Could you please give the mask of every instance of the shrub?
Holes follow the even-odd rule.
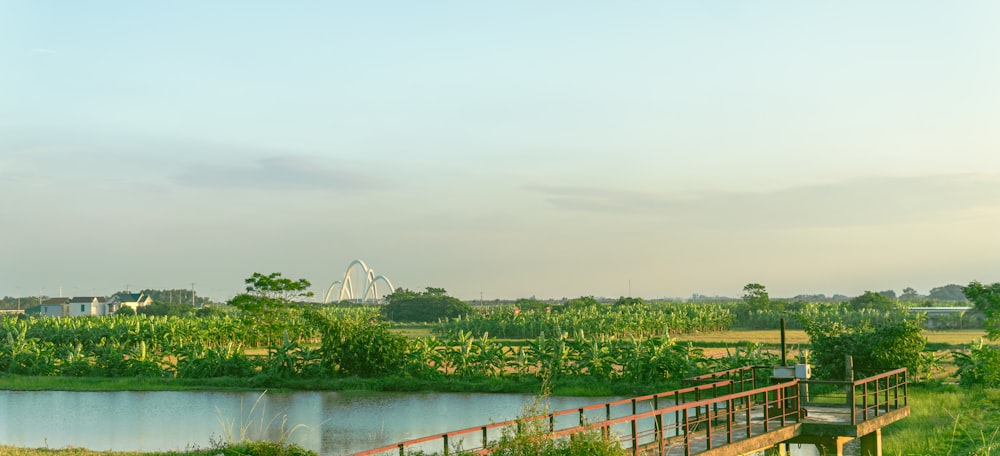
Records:
[[[388,297],[389,302],[383,309],[383,315],[390,320],[400,322],[434,322],[454,318],[472,313],[472,309],[470,305],[456,298],[447,295],[444,289],[428,287],[426,292],[415,293],[409,290],[399,289]]]
[[[981,342],[976,346],[970,347],[969,352],[954,352],[953,356],[958,367],[957,374],[959,378],[959,383],[963,386],[980,386],[992,388],[1000,386],[1000,348],[988,346]]]
[[[850,355],[853,359],[854,370],[858,375],[865,376],[872,375],[896,368],[906,367],[912,375],[919,375],[924,369],[924,359],[921,355],[926,343],[919,320],[905,319],[898,321],[885,323],[875,326],[866,324],[856,327],[850,328],[838,322],[807,322],[806,331],[810,338],[812,353],[810,358],[814,361],[816,377],[831,379],[842,378],[845,371],[845,356]]]

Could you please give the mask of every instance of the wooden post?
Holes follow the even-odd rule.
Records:
[[[787,365],[786,332],[786,323],[785,318],[780,318],[780,333],[781,365],[783,366]]]

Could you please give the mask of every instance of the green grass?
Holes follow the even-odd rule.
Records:
[[[45,448],[20,448],[9,446],[0,446],[0,454],[7,456],[220,456],[316,456],[315,452],[305,450],[300,447],[284,445],[263,441],[250,441],[204,449],[195,449],[180,451],[156,452],[146,452],[126,451],[122,452],[108,451],[98,451],[76,448],[55,449]]]
[[[908,456],[919,455],[942,455],[947,456],[1000,454],[1000,389],[960,389],[954,386],[934,386],[930,387],[911,387],[909,392],[910,416],[885,428],[883,432],[883,454],[888,455]]]

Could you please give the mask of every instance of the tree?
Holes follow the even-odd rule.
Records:
[[[985,325],[989,339],[994,341],[1000,339],[1000,283],[994,283],[990,285],[984,285],[976,281],[974,281],[962,289],[964,295],[969,301],[973,302],[976,308],[983,312],[986,318]]]
[[[136,311],[132,307],[126,306],[122,306],[120,309],[115,312],[115,315],[120,315],[124,316],[129,315],[136,315]]]
[[[307,289],[312,285],[307,279],[294,280],[282,277],[281,273],[273,273],[265,275],[256,272],[249,278],[245,279],[246,286],[246,293],[241,293],[230,300],[228,304],[248,312],[260,312],[267,308],[274,308],[285,307],[298,300],[313,296],[312,292]]]
[[[639,297],[627,297],[621,296],[612,304],[615,306],[627,306],[640,305],[644,304],[643,298]]]
[[[870,309],[885,311],[898,309],[898,306],[894,300],[881,293],[869,291],[865,291],[863,295],[851,299],[848,303],[851,309],[855,310]]]
[[[154,302],[146,306],[140,307],[137,311],[138,314],[154,316],[186,316],[192,314],[194,311],[194,307],[189,303],[178,303]]]
[[[911,287],[907,287],[903,289],[903,293],[900,297],[901,300],[914,301],[920,299],[921,297],[915,289]]]
[[[935,300],[960,301],[965,301],[966,297],[963,292],[963,287],[956,284],[950,284],[944,286],[931,289],[929,293],[928,298]]]
[[[564,305],[565,308],[572,309],[576,309],[590,307],[595,307],[601,304],[592,296],[581,296],[581,297],[569,300]]]
[[[534,298],[520,298],[514,302],[514,306],[518,308],[523,312],[544,312],[549,305],[545,303]]]
[[[866,323],[859,326],[849,327],[840,322],[832,321],[806,321],[805,329],[809,336],[812,353],[810,357],[815,365],[815,372],[818,378],[831,379],[841,379],[845,370],[845,355],[852,356],[855,371],[862,376],[874,375],[895,368],[906,367],[912,375],[919,375],[927,367],[921,354],[926,344],[926,338],[922,335],[923,328],[918,319],[905,319],[873,326]]]
[[[771,302],[768,293],[763,285],[756,283],[750,283],[744,286],[742,298],[751,310],[768,310],[771,306]]]
[[[456,298],[447,295],[445,289],[428,287],[426,292],[415,292],[406,289],[400,288],[388,296],[388,303],[383,309],[383,313],[387,319],[400,322],[433,322],[443,319],[453,318],[471,313],[472,309],[470,305]]]

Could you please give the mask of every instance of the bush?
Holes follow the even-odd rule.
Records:
[[[1000,348],[984,345],[980,342],[977,346],[970,347],[969,352],[954,352],[953,356],[958,367],[957,374],[959,378],[959,383],[963,386],[980,386],[992,388],[1000,387]]]
[[[389,302],[383,309],[383,314],[387,319],[398,322],[434,322],[454,318],[472,313],[472,309],[470,305],[456,298],[446,295],[445,290],[437,288],[427,288],[428,291],[416,293],[409,290],[399,289],[388,297]]]
[[[244,456],[248,455],[259,456],[317,456],[317,453],[303,448],[295,444],[266,441],[245,441],[238,443],[228,444],[219,449],[221,455],[230,456]]]
[[[815,365],[815,372],[818,378],[842,379],[845,371],[845,357],[849,355],[853,358],[854,371],[861,376],[868,376],[902,367],[907,368],[911,375],[919,375],[924,369],[924,359],[921,354],[926,344],[926,339],[922,334],[922,327],[918,320],[906,319],[900,321],[888,322],[875,326],[864,324],[858,327],[850,328],[838,322],[807,322],[806,331],[810,338],[812,352],[810,356]]]
[[[342,375],[354,375],[362,377],[372,377],[402,372],[406,366],[407,360],[406,355],[408,343],[406,338],[390,331],[387,322],[351,317],[332,319],[318,312],[311,312],[309,317],[322,328],[321,356],[323,368],[328,371]]]

